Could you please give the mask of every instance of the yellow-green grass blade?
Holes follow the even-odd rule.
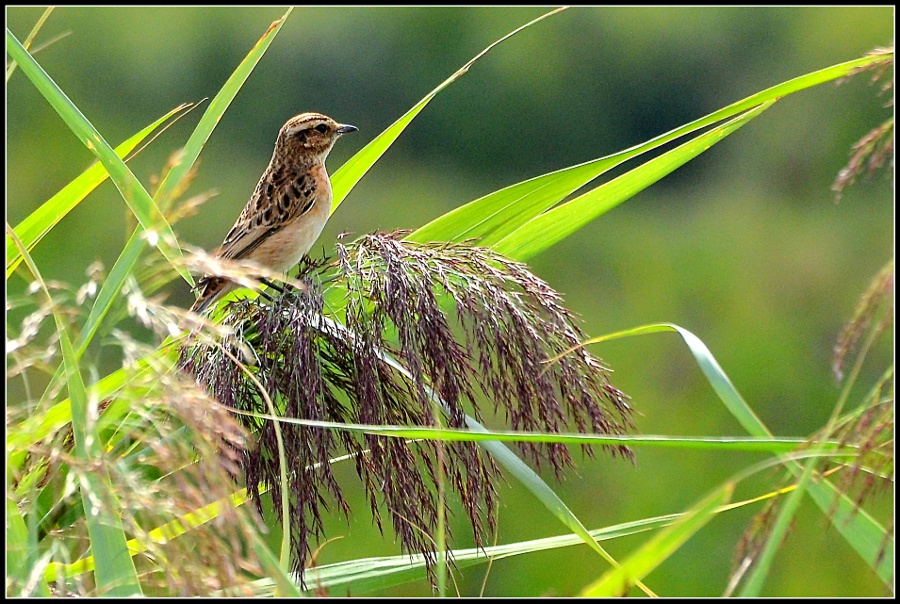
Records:
[[[436,95],[467,72],[475,62],[496,46],[521,31],[542,20],[563,10],[563,7],[551,11],[514,30],[491,44],[434,89],[377,137],[352,157],[331,176],[333,192],[333,200],[331,212],[333,213],[353,188],[378,159],[383,155],[409,124]]]
[[[147,532],[146,537],[147,541],[137,538],[131,539],[126,543],[131,556],[147,552],[149,548],[149,542],[159,545],[164,545],[193,529],[200,527],[215,519],[220,514],[220,509],[222,505],[237,507],[251,500],[245,489],[241,489],[230,497],[229,501],[218,501],[211,503],[168,523]],[[71,563],[63,563],[55,562],[48,565],[44,572],[44,580],[51,583],[65,577],[73,577],[95,570],[95,560],[93,555],[88,555]]]
[[[422,571],[426,565],[426,559],[420,554],[377,557],[344,561],[315,567],[306,571],[307,583],[317,588],[340,588],[346,585],[352,586],[355,594],[391,587],[410,581],[422,579]],[[532,553],[582,545],[585,541],[574,533],[472,549],[457,549],[450,552],[455,570],[479,564]],[[590,537],[598,542],[665,528],[686,517],[689,512],[682,512],[627,522],[589,531]],[[719,507],[716,512],[727,512],[790,492],[790,488],[784,489]],[[264,579],[256,582],[260,595],[271,595],[273,587],[271,580]]]
[[[680,335],[693,355],[699,367],[722,402],[748,433],[763,441],[774,438],[737,390],[706,345],[693,333],[675,324],[665,323],[645,325],[592,338],[582,342],[581,346],[628,337],[665,332],[674,332]],[[567,354],[574,349],[570,349],[559,356]]]
[[[53,11],[56,8],[50,5],[42,14],[24,41],[23,46],[26,50],[30,48],[33,41],[42,27]],[[6,75],[6,81],[9,82],[17,66],[16,61],[12,60],[7,68]]]
[[[618,153],[544,175],[507,187],[459,207],[425,225],[407,237],[413,241],[459,241],[470,238],[478,239],[481,245],[489,246],[510,234],[528,221],[557,204],[570,194],[606,171],[633,157],[657,148],[676,139],[774,100],[801,90],[843,77],[855,70],[865,66],[892,60],[893,53],[885,55],[874,55],[836,65],[798,77],[755,94],[644,143]]]
[[[83,328],[76,353],[76,358],[80,359],[103,324],[104,320],[118,299],[122,286],[140,257],[146,242],[143,236],[145,232],[141,228],[137,227],[102,285]],[[53,392],[58,381],[64,377],[64,364],[61,364],[45,389],[41,399],[42,404],[46,402],[48,394]]]
[[[182,254],[171,226],[140,182],[95,128],[20,43],[7,28],[7,51],[13,59],[17,61],[23,71],[76,136],[103,164],[123,198],[144,229],[155,233],[154,244],[170,261],[176,262],[181,272],[188,274],[181,266]]]
[[[50,597],[51,593],[46,581],[34,576],[40,557],[34,533],[30,533],[22,515],[22,511],[11,496],[12,489],[10,484],[11,473],[7,472],[6,550],[7,556],[7,597],[28,597],[33,596]],[[11,590],[11,583],[22,590],[17,592]]]
[[[564,239],[591,221],[630,198],[705,151],[768,109],[775,101],[769,101],[683,144],[576,198],[535,217],[491,247],[497,251],[513,259],[524,261]]]
[[[50,230],[107,178],[109,174],[102,163],[95,163],[43,204],[15,227],[14,232],[30,252]],[[119,145],[115,150],[118,157],[123,158],[167,120],[187,106],[181,105],[160,118]],[[11,238],[7,237],[7,280],[21,261],[21,257]]]
[[[630,556],[617,568],[611,570],[594,583],[586,587],[580,595],[586,597],[619,597],[627,595],[629,590],[656,568],[695,534],[709,521],[722,505],[729,501],[735,484],[728,482],[705,497],[676,522],[661,531]]]
[[[254,412],[235,410],[235,413],[259,419],[286,423],[308,427],[415,440],[438,440],[454,442],[482,442],[487,441],[557,443],[571,445],[623,446],[641,446],[655,448],[665,448],[776,453],[789,453],[807,444],[807,439],[775,437],[761,438],[749,437],[703,437],[656,435],[614,435],[501,431],[474,428],[470,430],[422,426],[376,425],[345,423],[278,416]],[[821,445],[832,453],[842,451],[837,442],[826,442]]]
[[[805,465],[799,481],[797,490],[791,493],[777,511],[775,519],[768,531],[764,546],[754,562],[754,566],[738,595],[740,597],[759,597],[763,584],[771,569],[774,558],[782,542],[789,525],[793,522],[802,499],[813,475],[818,461],[818,458],[810,458]]]
[[[289,9],[281,19],[271,24],[266,32],[237,67],[210,104],[188,141],[176,166],[170,170],[157,191],[157,198],[163,208],[171,202],[171,193],[178,189],[184,176],[195,162],[207,140],[241,87],[274,39],[292,9]],[[117,300],[124,284],[140,257],[148,239],[141,224],[132,234],[100,290],[84,327],[77,351],[79,358],[87,348],[100,328],[103,321]],[[176,267],[187,282],[193,284],[193,278],[179,263]],[[58,370],[44,394],[49,392],[55,381],[62,376]]]
[[[354,594],[391,587],[405,582],[422,579],[422,571],[426,565],[425,557],[419,554],[351,560],[315,567],[306,571],[306,580],[309,585],[326,588],[338,588],[346,585],[352,587]],[[527,554],[585,544],[583,538],[575,533],[557,536],[479,548],[452,550],[450,554],[455,569],[461,569],[479,564]],[[605,528],[589,530],[591,540],[604,541],[657,529],[670,525],[679,518],[678,514],[664,516],[620,524]]]
[[[75,458],[80,468],[78,475],[81,498],[91,545],[91,550],[95,558],[95,581],[98,596],[123,597],[142,595],[135,567],[127,549],[125,536],[112,488],[102,471],[86,471],[88,467],[97,466],[102,469],[103,449],[98,435],[89,422],[88,397],[65,321],[59,313],[53,310],[65,369],[66,381],[71,401],[71,419]],[[30,255],[9,227],[7,227],[26,264],[49,299],[50,295],[38,269]]]
[[[895,541],[893,530],[889,531],[830,481],[826,480],[813,481],[806,485],[806,491],[833,525],[874,572],[884,584],[893,593],[895,577],[894,563],[895,553]]]
[[[8,461],[13,468],[20,467],[25,450],[42,441],[61,429],[71,421],[71,402],[68,398],[51,406],[44,411],[36,411],[18,425],[8,431],[6,440]],[[156,358],[149,356],[138,359],[133,367],[123,368],[108,375],[91,385],[88,391],[91,399],[102,400],[113,399],[113,403],[105,408],[98,421],[98,431],[103,431],[113,421],[125,414],[114,397],[133,382],[144,378],[147,372],[153,370],[154,365],[163,362],[174,363],[176,349],[172,346],[157,352]]]
[[[184,147],[178,161],[166,175],[155,194],[160,207],[167,208],[173,200],[171,195],[181,188],[181,183],[195,163],[206,143],[225,112],[277,35],[294,7],[290,7],[281,18],[273,22],[267,30],[245,57],[231,75],[210,103]]]
[[[894,537],[870,515],[856,505],[830,481],[821,477],[808,483],[804,488],[838,531],[888,587],[893,585]],[[691,332],[674,324],[662,323],[642,326],[587,340],[583,345],[625,337],[668,331],[674,331],[681,335],[707,379],[725,406],[749,434],[763,440],[772,438],[772,434],[739,393],[705,344]],[[797,476],[803,471],[794,463],[785,463],[786,468]]]
[[[421,570],[427,565],[424,556],[415,554],[352,560],[308,569],[307,581],[318,588],[352,584],[357,591],[378,589],[421,578]],[[480,548],[453,550],[451,554],[455,569],[502,558],[584,544],[582,537],[573,533],[558,536]],[[214,502],[147,532],[147,539],[151,542],[163,545],[178,537],[215,519],[223,505],[238,507],[251,501],[246,489],[240,489],[225,500]],[[589,531],[591,538],[597,542],[664,528],[686,516],[688,511],[622,523],[608,527]],[[51,583],[62,577],[73,577],[92,571],[94,567],[93,556],[88,556],[71,563],[50,562],[44,571],[44,580]],[[720,507],[716,512],[726,512],[786,494],[796,489],[795,485]],[[148,543],[136,538],[128,541],[129,551],[134,555],[149,551]],[[265,484],[259,484],[260,494],[268,490]],[[271,585],[264,590],[271,591]]]
[[[739,594],[742,598],[758,596],[766,579],[771,571],[776,557],[799,508],[801,501],[817,474],[818,458],[811,458],[803,467],[797,490],[790,495],[782,506],[778,509],[771,527]],[[864,364],[868,349],[879,337],[883,330],[882,326],[870,329],[850,372],[843,384],[841,393],[828,421],[820,433],[826,437],[833,433],[839,416],[843,409]],[[881,568],[873,568],[892,591],[893,567],[891,563]],[[889,546],[893,549],[892,538],[883,533],[880,548],[883,553]],[[817,439],[813,437],[809,450],[818,451],[822,448]],[[865,544],[866,533],[853,535]],[[826,513],[830,516],[836,507],[833,503]],[[791,470],[796,477],[798,470],[795,466]],[[876,561],[882,555],[876,554]]]

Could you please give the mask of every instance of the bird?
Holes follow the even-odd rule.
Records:
[[[272,156],[253,193],[221,245],[212,254],[217,258],[232,260],[251,260],[276,272],[285,272],[298,263],[314,244],[328,219],[332,203],[332,189],[324,161],[339,137],[359,130],[356,126],[340,123],[320,113],[308,112],[291,117],[280,129]],[[200,293],[190,310],[201,314],[225,295],[240,286],[222,276],[203,275],[194,288]]]

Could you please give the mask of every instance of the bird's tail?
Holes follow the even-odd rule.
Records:
[[[231,281],[221,277],[205,276],[198,280],[195,290],[199,291],[199,296],[190,309],[191,312],[202,313],[223,296],[236,287]]]

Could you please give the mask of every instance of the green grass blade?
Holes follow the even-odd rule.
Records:
[[[51,593],[46,582],[33,576],[39,563],[39,552],[35,536],[30,534],[18,505],[10,495],[12,489],[9,483],[11,474],[7,471],[6,551],[7,555],[7,597],[31,597],[36,595],[42,597],[50,597]],[[11,586],[21,587],[22,591],[17,592],[11,591]],[[33,587],[29,584],[34,580]]]
[[[71,402],[71,419],[75,458],[82,469],[79,473],[80,493],[93,555],[95,559],[95,582],[98,595],[114,597],[124,597],[142,595],[135,567],[127,548],[125,535],[118,512],[118,507],[109,504],[115,501],[111,486],[103,478],[102,471],[84,471],[83,468],[103,465],[99,462],[103,455],[101,442],[95,430],[91,429],[88,419],[88,397],[64,319],[54,309],[53,314],[55,319]],[[22,244],[9,227],[7,228],[34,277],[40,284],[46,296],[51,297],[37,267]]]
[[[358,559],[315,567],[308,570],[306,577],[308,584],[326,588],[337,588],[345,585],[352,586],[355,594],[378,589],[383,589],[406,582],[422,579],[422,571],[426,566],[424,557],[420,554]],[[581,536],[573,534],[557,536],[480,548],[452,550],[453,567],[459,569],[515,556],[581,545],[585,543]],[[670,525],[680,517],[675,514],[625,523],[588,532],[593,541],[604,541],[657,529]]]
[[[783,505],[778,508],[775,519],[765,540],[765,544],[756,559],[747,579],[737,597],[759,597],[765,580],[771,570],[776,555],[791,524],[795,520],[797,511],[804,496],[819,460],[815,457],[807,460],[796,490],[790,493]]]
[[[80,359],[101,327],[105,318],[114,305],[119,299],[119,295],[124,284],[141,255],[146,241],[143,235],[144,231],[139,226],[133,233],[100,289],[83,328],[76,353],[76,359]],[[41,402],[46,402],[47,395],[54,390],[57,382],[65,376],[63,363],[57,369],[42,395]]]
[[[309,584],[324,588],[335,588],[350,584],[356,594],[378,589],[382,589],[422,578],[422,571],[426,566],[424,556],[408,555],[368,558],[344,561],[315,567],[307,570],[306,578]],[[461,569],[479,564],[527,554],[583,545],[585,541],[575,533],[556,536],[477,548],[452,550],[454,568]],[[689,511],[627,522],[588,531],[594,541],[604,541],[665,528],[687,518]],[[776,492],[718,507],[715,512],[720,513],[738,509],[784,493]],[[267,585],[261,589],[260,595],[271,595],[272,590],[271,581],[263,580]]]
[[[71,421],[71,399],[66,399],[41,412],[35,413],[19,424],[9,429],[6,442],[9,461],[12,467],[19,467],[20,460],[18,453],[38,443],[61,429]],[[127,384],[128,374],[123,368],[107,376],[91,386],[89,391],[91,396],[103,401],[112,396]]]
[[[654,569],[658,566],[695,534],[717,513],[717,509],[729,500],[735,486],[729,482],[705,497],[674,524],[664,529],[641,547],[618,567],[608,572],[596,582],[586,587],[580,595],[586,597],[619,597],[627,595],[628,591]]]
[[[153,240],[157,248],[171,261],[179,261],[183,256],[170,225],[143,186],[121,159],[88,120],[26,50],[7,28],[7,50],[11,57],[18,62],[23,71],[76,136],[103,164],[120,193],[144,229],[157,233]],[[187,274],[178,262],[179,270]]]
[[[478,239],[481,245],[489,246],[510,234],[531,219],[552,207],[576,190],[603,173],[627,160],[691,133],[792,93],[842,77],[863,66],[892,60],[892,53],[888,55],[875,55],[840,64],[793,79],[760,92],[634,147],[615,154],[537,177],[502,189],[457,208],[427,224],[408,236],[409,240],[422,242],[435,241],[459,241],[469,238]]]
[[[331,212],[333,213],[357,183],[399,136],[408,125],[436,95],[467,72],[475,62],[496,46],[519,32],[544,19],[562,11],[564,7],[551,11],[518,28],[492,43],[433,90],[408,111],[337,170],[331,177],[333,192],[333,200]]]
[[[169,201],[172,191],[176,190],[184,176],[193,164],[221,117],[272,41],[292,9],[289,9],[280,20],[272,23],[264,35],[251,50],[210,104],[188,141],[177,165],[170,170],[157,192],[157,197],[162,203]],[[124,284],[140,257],[146,242],[143,229],[137,228],[125,246],[100,290],[82,332],[77,351],[78,359],[83,354],[100,328],[103,321],[117,300]],[[179,266],[178,270],[189,283],[194,283],[188,272]],[[62,376],[58,370],[44,394],[49,392],[54,381]]]
[[[806,490],[836,529],[888,587],[893,585],[894,537],[871,516],[859,508],[829,480],[821,478],[806,484]],[[756,415],[740,394],[702,341],[689,331],[674,324],[660,323],[626,330],[587,340],[583,345],[625,337],[665,331],[675,331],[684,339],[704,374],[723,403],[745,430],[756,438],[767,439],[772,437],[772,433]],[[797,476],[802,471],[796,464],[788,463],[785,467]]]
[[[806,488],[810,496],[840,534],[875,573],[888,589],[893,593],[895,577],[894,563],[895,553],[895,541],[893,530],[889,531],[863,509],[859,508],[852,499],[838,489],[830,480],[812,481]]]
[[[172,194],[179,189],[182,182],[196,161],[209,138],[225,112],[277,35],[293,8],[291,6],[281,18],[271,24],[265,33],[240,63],[213,99],[186,143],[178,162],[167,174],[157,190],[156,199],[160,207],[167,208],[172,201]]]
[[[650,324],[589,339],[581,344],[585,345],[622,338],[655,333],[674,331],[680,335],[689,348],[700,368],[720,399],[745,430],[753,436],[764,440],[772,438],[772,434],[756,415],[737,390],[706,345],[693,333],[677,325],[668,323]]]
[[[534,217],[549,209],[576,190],[608,170],[643,151],[629,150],[534,178],[502,189],[453,210],[409,234],[405,239],[417,242],[477,240],[478,244],[489,247]]]
[[[497,251],[516,260],[525,260],[557,243],[594,219],[628,199],[705,151],[759,115],[775,102],[770,101],[685,143],[574,199],[533,218],[524,225],[492,246]]]
[[[30,252],[43,237],[90,193],[105,180],[109,174],[101,162],[90,167],[42,205],[16,226],[14,232]],[[119,145],[115,150],[118,157],[123,158],[161,125],[187,105],[181,105],[160,118]],[[7,261],[7,280],[21,261],[21,256],[12,240],[8,236],[6,253]]]
[[[557,443],[572,445],[622,446],[644,446],[656,448],[697,449],[712,450],[779,453],[790,453],[808,443],[807,439],[770,437],[766,438],[669,436],[665,435],[615,435],[498,431],[475,427],[470,430],[423,426],[377,425],[346,423],[287,417],[254,412],[236,410],[235,413],[262,420],[286,423],[320,429],[337,430],[363,434],[401,438],[412,440],[439,440],[451,442],[483,442],[487,441]],[[838,442],[825,442],[821,445],[832,453],[837,452]]]
[[[23,46],[26,50],[30,48],[34,39],[55,8],[54,6],[49,6],[42,14],[24,41]],[[6,82],[9,82],[18,64],[13,59],[7,67],[6,76]]]

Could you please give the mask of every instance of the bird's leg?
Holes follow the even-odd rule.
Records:
[[[259,295],[267,300],[271,303],[274,303],[275,299],[272,295],[263,290],[259,290]]]
[[[284,288],[274,283],[267,279],[260,279],[260,282],[269,287],[277,291],[281,294],[285,293],[284,292]],[[262,291],[261,294],[272,300],[273,299]]]

